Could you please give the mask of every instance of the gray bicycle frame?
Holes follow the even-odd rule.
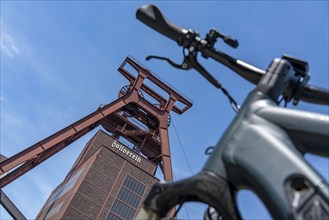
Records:
[[[200,201],[206,203],[220,211],[224,218],[231,219],[241,219],[234,200],[234,194],[240,189],[250,189],[256,193],[264,203],[274,219],[328,219],[329,211],[329,191],[328,184],[309,164],[302,156],[306,153],[315,154],[328,157],[329,153],[328,145],[329,141],[329,119],[327,115],[279,107],[276,100],[291,81],[295,73],[290,63],[283,59],[275,59],[254,90],[248,96],[235,118],[219,141],[200,173],[193,177],[175,183],[161,183],[155,186],[146,200],[141,214],[146,211],[148,217],[161,218],[172,206],[188,201]],[[143,218],[142,214],[136,218]]]
[[[316,194],[328,203],[329,191],[326,182],[304,159],[303,154],[310,153],[328,157],[329,152],[328,149],[329,137],[328,116],[309,112],[281,108],[271,99],[256,90],[250,94],[242,107],[239,113],[221,139],[202,170],[211,171],[226,179],[238,189],[248,188],[253,190],[262,200],[275,219],[289,219],[293,209],[297,211],[300,207],[305,206],[304,201],[297,201],[298,197],[307,194],[308,206],[317,201],[315,197],[314,200],[310,198]],[[293,182],[289,185],[288,180],[299,176],[312,185],[307,187],[307,183],[301,186],[294,186]],[[313,193],[308,192],[313,188]]]

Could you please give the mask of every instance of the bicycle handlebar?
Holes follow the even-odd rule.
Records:
[[[179,45],[184,47],[193,45],[194,49],[201,52],[204,57],[209,57],[228,67],[253,84],[257,85],[261,78],[266,72],[266,71],[240,60],[234,58],[212,47],[210,47],[207,41],[201,39],[196,32],[182,28],[174,24],[164,16],[160,10],[154,5],[146,5],[141,7],[137,10],[136,17],[141,21],[148,26],[178,43]],[[303,101],[315,104],[329,105],[329,90],[311,85],[304,85],[299,98]]]
[[[303,89],[301,93],[301,97],[300,99],[305,102],[313,103],[314,104],[329,105],[329,91],[326,89],[318,87],[313,85],[307,84]]]
[[[183,43],[184,35],[189,32],[187,30],[177,26],[167,19],[158,8],[154,5],[146,5],[140,7],[137,11],[136,15],[137,19],[138,19],[151,28],[166,36],[175,41],[180,45],[184,44]],[[230,68],[252,83],[257,84],[260,78],[265,72],[265,71],[244,62],[233,58],[226,54],[212,48],[203,47],[202,45],[201,38],[197,49],[201,51],[204,56],[210,57],[216,60],[226,66]]]
[[[142,6],[137,10],[136,17],[141,21],[153,29],[173,40],[177,42],[181,41],[185,32],[187,32],[187,30],[177,26],[170,21],[164,16],[163,16],[161,11],[154,5],[144,5],[146,6]]]
[[[259,81],[262,76],[267,72],[259,68],[249,64],[245,62],[234,58],[220,51],[213,48],[206,48],[200,52],[205,56],[210,57],[231,69],[250,82],[256,85]]]

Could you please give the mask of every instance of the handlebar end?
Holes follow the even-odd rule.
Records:
[[[187,31],[181,27],[177,26],[167,19],[162,13],[155,5],[151,4],[150,5],[146,5],[142,6],[137,10],[136,14],[136,18],[141,21],[148,26],[178,43],[179,42],[180,42],[183,37],[184,33],[188,32]]]

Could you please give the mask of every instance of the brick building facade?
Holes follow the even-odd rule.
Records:
[[[64,181],[53,191],[37,216],[36,219],[102,219],[106,220],[119,219],[130,219],[134,218],[143,200],[154,183],[158,181],[154,176],[156,169],[156,165],[143,157],[133,150],[107,134],[100,130],[86,145]]]

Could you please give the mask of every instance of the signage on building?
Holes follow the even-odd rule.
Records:
[[[113,148],[115,148],[122,153],[126,155],[132,159],[138,162],[139,163],[141,163],[141,157],[132,151],[132,150],[128,148],[128,149],[121,144],[116,141],[114,141],[112,145]]]

